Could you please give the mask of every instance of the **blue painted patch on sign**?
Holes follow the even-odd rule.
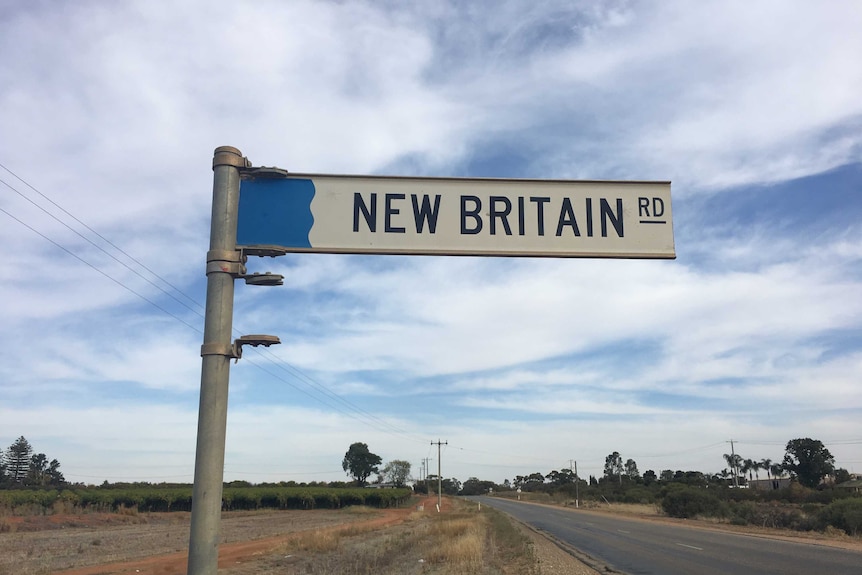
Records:
[[[275,245],[291,248],[310,248],[309,234],[314,223],[310,205],[315,194],[315,186],[311,179],[265,179],[261,180],[242,180],[240,190],[237,236],[237,245],[243,246],[260,245]]]

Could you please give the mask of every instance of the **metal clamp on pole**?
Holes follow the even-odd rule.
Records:
[[[234,358],[234,349],[232,345],[217,343],[208,343],[201,346],[201,356],[203,357],[209,355],[219,355]]]
[[[247,270],[244,264],[247,257],[243,255],[241,251],[231,250],[211,250],[207,252],[207,260],[206,273],[208,276],[212,273],[225,273],[229,274],[235,279],[239,278],[244,276]]]
[[[287,170],[275,167],[267,167],[263,166],[259,167],[251,167],[250,163],[246,168],[241,168],[241,177],[252,179],[282,179],[288,177],[289,173]]]
[[[212,165],[214,170],[218,166],[231,166],[240,169],[244,169],[251,168],[252,164],[246,157],[242,156],[241,152],[237,148],[230,146],[222,146],[215,149]]]
[[[262,346],[267,347],[281,343],[277,336],[260,334],[242,336],[234,340],[233,344],[209,343],[201,345],[201,356],[204,357],[210,355],[221,355],[238,361],[242,356],[242,346],[247,345],[254,347]]]

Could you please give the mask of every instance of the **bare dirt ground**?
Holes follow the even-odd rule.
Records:
[[[433,561],[428,544],[430,514],[436,514],[433,496],[398,509],[376,510],[353,508],[341,510],[230,512],[223,514],[219,564],[219,575],[332,575],[340,573],[386,575],[429,575],[459,572],[446,569],[445,561]],[[1,518],[8,532],[0,533],[0,575],[124,575],[128,574],[185,575],[190,514],[177,512],[145,514],[84,514]],[[681,523],[694,528],[730,530],[756,536],[793,540],[862,551],[862,539],[840,533],[804,533],[728,525],[705,521],[680,520],[659,516],[648,506],[611,506],[599,509],[580,509],[578,513],[616,513],[642,521]],[[598,573],[538,533],[520,525],[520,529],[531,541],[535,565],[507,566],[503,557],[486,555],[483,568],[462,572],[507,575],[594,575]],[[450,510],[451,501],[444,500],[444,513]],[[424,503],[424,511],[417,511],[418,505]]]
[[[50,573],[64,573],[68,575],[106,575],[114,573],[147,573],[164,575],[185,572],[189,533],[190,513],[159,513],[124,516],[94,513],[90,514],[24,518],[17,532],[0,534],[0,575],[38,575]],[[220,564],[229,565],[240,558],[276,546],[278,542],[294,533],[348,524],[359,521],[385,523],[404,510],[391,510],[370,514],[349,510],[228,512],[223,515]]]
[[[434,497],[422,501],[416,499],[408,506],[399,509],[373,510],[358,508],[345,510],[228,512],[223,515],[219,562],[219,575],[266,575],[366,573],[399,575],[449,573],[441,563],[424,559],[429,550],[421,544],[428,536],[429,522],[421,520],[424,514],[436,513]],[[0,575],[124,575],[128,574],[182,575],[186,573],[189,524],[189,513],[117,514],[92,514],[40,516],[3,519],[13,532],[0,533]],[[594,572],[537,533],[522,529],[533,542],[536,575],[590,575]],[[525,572],[521,566],[512,570],[501,567],[482,572],[512,575]],[[333,547],[327,546],[328,534],[346,534]],[[499,558],[489,557],[489,564],[499,565]],[[444,499],[443,513],[449,510],[450,502]],[[417,511],[418,504],[423,504],[424,511]]]

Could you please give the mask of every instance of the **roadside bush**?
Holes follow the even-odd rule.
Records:
[[[862,534],[862,499],[858,498],[852,499],[843,499],[832,503],[824,507],[818,516],[819,528],[824,529],[828,526],[844,530],[848,534],[853,535]]]
[[[709,516],[720,517],[726,514],[725,506],[716,496],[704,489],[692,487],[675,487],[666,491],[662,500],[661,505],[665,513],[672,517],[685,518],[693,518],[697,516]]]
[[[650,489],[642,487],[636,487],[625,492],[622,499],[624,503],[635,504],[651,504],[655,502],[655,493]]]
[[[811,530],[814,526],[808,515],[798,508],[775,504],[766,504],[747,501],[730,505],[729,511],[732,525],[754,525],[765,527],[801,530]]]

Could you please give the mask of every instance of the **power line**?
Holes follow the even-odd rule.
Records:
[[[2,208],[0,208],[0,212],[2,212],[23,226],[73,257],[124,289],[128,291],[174,319],[182,323],[197,332],[203,334],[202,330],[184,320],[145,296],[116,279],[106,272],[85,260],[70,250],[48,237]]]
[[[40,206],[4,180],[0,178],[0,183],[2,183],[10,189],[18,194],[33,205],[53,219],[74,233],[107,256],[115,261],[140,278],[172,299],[182,306],[188,309],[202,318],[204,317],[202,313],[193,308],[142,274],[131,266],[124,262],[72,227],[41,206]],[[142,263],[112,243],[70,214],[69,215],[76,221],[82,224],[89,230],[118,250],[144,269],[148,271],[160,280],[191,301],[200,309],[205,309],[200,305],[175,287]],[[11,216],[10,212],[4,212]],[[63,212],[69,214],[64,209]],[[18,222],[22,221],[15,218]],[[37,191],[40,195],[45,196]],[[9,170],[0,164],[5,169]]]
[[[253,361],[250,362],[272,377],[288,385],[312,399],[377,430],[392,435],[399,435],[413,441],[422,442],[426,441],[405,430],[363,409],[316,381],[299,369],[270,351],[266,359],[304,384],[317,392],[320,396],[303,389],[277,374],[267,370]],[[149,304],[198,333],[203,333],[199,327],[191,324],[152,300],[112,276],[1,207],[2,212],[20,224],[100,274]],[[78,218],[48,197],[0,162],[1,167],[62,212],[122,254],[160,280],[201,309],[205,309],[192,298]],[[181,305],[202,318],[203,314],[181,301],[175,296],[121,260],[50,212],[4,180],[0,179],[1,183],[71,231]],[[241,334],[239,328],[233,328],[234,333]]]

